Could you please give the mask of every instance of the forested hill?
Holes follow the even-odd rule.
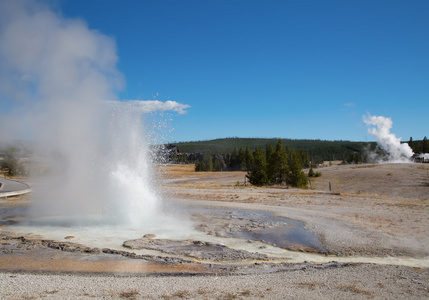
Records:
[[[347,159],[351,154],[362,154],[368,148],[374,149],[376,146],[376,142],[370,142],[335,141],[315,140],[282,139],[284,146],[292,148],[296,150],[303,150],[308,152],[309,156],[312,161],[341,160]],[[265,148],[266,144],[270,143],[275,146],[279,139],[279,138],[226,138],[222,139],[219,139],[203,141],[185,142],[175,143],[181,153],[199,153],[222,154],[232,153],[236,149],[245,149],[249,146],[252,151],[259,147]]]

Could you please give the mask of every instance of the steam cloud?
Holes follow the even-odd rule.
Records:
[[[38,154],[46,159],[45,163],[51,168],[51,175],[38,188],[39,210],[56,214],[62,213],[77,214],[84,212],[101,212],[111,214],[112,218],[133,220],[132,213],[136,225],[144,217],[156,218],[157,202],[157,193],[151,185],[151,165],[148,161],[149,151],[147,135],[142,129],[141,113],[159,110],[171,110],[182,114],[189,106],[172,101],[133,101],[123,102],[117,101],[116,93],[123,85],[123,76],[116,69],[117,58],[115,41],[95,30],[90,30],[82,20],[66,19],[39,2],[27,0],[5,0],[0,2],[0,107],[0,142],[23,137],[35,140],[39,146]],[[117,205],[119,197],[129,205]],[[114,107],[105,102],[115,103]]]
[[[369,115],[363,117],[364,122],[369,126],[368,132],[372,134],[376,137],[378,145],[385,151],[389,154],[389,161],[394,162],[409,162],[413,152],[409,145],[405,143],[401,143],[401,138],[396,137],[396,135],[390,132],[393,124],[391,118],[387,118],[383,116],[373,116]]]
[[[156,111],[172,111],[176,112],[180,114],[184,114],[186,113],[185,109],[189,108],[189,105],[179,103],[175,101],[169,101],[163,102],[156,100],[144,100],[146,101],[138,100],[128,100],[125,102],[121,102],[120,105],[125,106],[131,109],[145,113]],[[114,105],[118,105],[118,101],[114,102],[109,102]]]

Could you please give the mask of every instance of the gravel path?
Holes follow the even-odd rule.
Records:
[[[20,195],[25,194],[30,192],[31,190],[28,184],[19,181],[6,179],[7,178],[0,177],[0,198],[4,197],[8,197]]]
[[[258,275],[230,276],[194,276],[190,277],[160,276],[155,277],[80,275],[60,275],[5,273],[0,273],[0,281],[1,285],[0,294],[0,299],[116,299],[257,299],[261,298],[272,299],[423,299],[429,297],[429,270],[416,268],[372,265],[352,265],[347,267],[319,270],[304,270]]]

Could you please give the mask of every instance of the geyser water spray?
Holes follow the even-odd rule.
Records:
[[[161,196],[155,185],[154,172],[149,145],[148,134],[143,132],[143,126],[140,112],[131,107],[125,107],[119,103],[114,104],[110,103],[111,115],[110,113],[109,128],[101,150],[103,162],[100,162],[100,168],[104,174],[98,177],[105,181],[104,192],[105,206],[103,207],[104,213],[110,217],[115,222],[135,227],[147,225],[151,223],[155,223],[159,217]]]
[[[181,113],[188,106],[172,101],[136,101],[122,102],[117,100],[116,91],[123,86],[123,76],[116,69],[117,58],[115,41],[95,30],[90,30],[83,21],[63,18],[38,1],[0,1],[0,103],[2,107],[0,118],[0,141],[21,138],[33,140],[37,146],[36,155],[46,168],[43,176],[38,177],[34,189],[34,201],[31,212],[34,217],[49,216],[64,225],[103,224],[114,226],[142,227],[156,224],[160,225],[168,223],[161,214],[161,195],[154,185],[150,150],[150,132],[144,131],[141,113],[160,110],[171,110]]]
[[[393,124],[391,118],[387,118],[383,116],[374,116],[367,114],[369,115],[363,117],[364,122],[368,125],[368,132],[374,135],[380,148],[381,148],[389,154],[388,161],[391,162],[410,162],[413,152],[409,145],[405,143],[401,143],[401,138],[396,137],[396,135],[390,132]]]

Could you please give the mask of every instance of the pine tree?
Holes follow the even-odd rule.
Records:
[[[265,154],[262,148],[257,148],[253,153],[253,162],[250,170],[248,170],[248,174],[246,176],[251,184],[257,186],[261,186],[269,184],[269,181],[266,172],[266,159]]]
[[[290,171],[287,180],[288,184],[289,184],[294,187],[305,188],[309,187],[308,186],[308,182],[307,178],[305,174],[302,170],[302,166],[301,162],[300,157],[297,151],[293,150],[292,149],[291,158],[289,164]]]
[[[207,153],[206,152],[203,156],[203,162],[205,167],[204,171],[212,171],[213,169],[213,161],[211,155]]]
[[[236,148],[235,147],[230,157],[229,164],[229,168],[232,170],[239,170],[239,165],[238,152]]]
[[[308,152],[303,150],[300,150],[299,153],[301,158],[302,166],[303,168],[307,168],[310,167],[310,161]]]
[[[213,171],[222,171],[222,165],[219,159],[216,158],[213,166]]]
[[[283,146],[282,140],[279,140],[276,146],[276,152],[275,150],[276,156],[277,161],[278,159],[278,180],[277,180],[279,184],[286,183],[289,171],[288,156],[288,149]]]
[[[266,151],[266,157],[267,163],[266,170],[267,176],[269,180],[272,184],[276,184],[276,164],[277,162],[275,156],[275,151],[274,147],[271,143],[267,143],[265,153]]]
[[[213,171],[213,160],[211,155],[207,153],[204,153],[202,158],[201,160],[197,160],[195,164],[195,171]]]
[[[308,180],[304,172],[304,171],[301,170],[298,177],[297,187],[300,188],[306,188],[304,189],[308,188]]]
[[[281,184],[286,182],[287,180],[289,170],[288,161],[288,156],[287,151],[283,144],[281,138],[276,145],[275,150],[267,145],[267,153],[268,153],[272,153],[268,156],[267,154],[267,174],[269,179],[272,184]]]
[[[239,169],[240,170],[245,170],[246,168],[246,160],[245,151],[241,148],[240,148],[238,153]]]
[[[414,153],[415,151],[415,147],[412,137],[410,137],[410,139],[408,143],[409,147],[413,150]]]
[[[422,152],[425,153],[429,153],[429,142],[426,136],[423,138],[422,145]]]
[[[274,154],[275,150],[274,146],[270,143],[266,143],[266,149],[265,153],[266,153],[267,162],[268,162],[270,157]]]
[[[195,171],[198,172],[202,171],[201,168],[201,163],[198,159],[195,163]]]
[[[253,162],[253,155],[251,150],[249,146],[247,146],[246,149],[245,154],[246,166],[246,170],[249,170]]]

